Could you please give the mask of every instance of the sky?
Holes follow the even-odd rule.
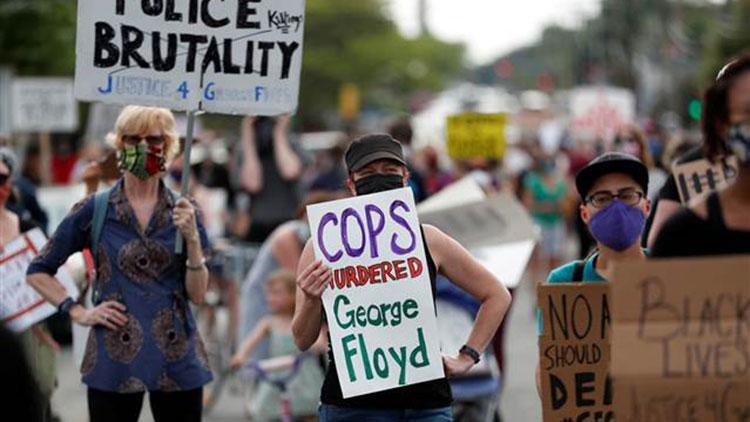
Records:
[[[446,41],[463,42],[468,48],[468,58],[474,64],[483,64],[491,61],[501,55],[534,42],[541,36],[542,31],[547,24],[556,23],[568,27],[574,27],[587,18],[596,15],[599,9],[599,0],[428,0],[427,26],[433,35]],[[407,36],[415,36],[418,31],[418,0],[390,0],[389,9],[401,32]]]

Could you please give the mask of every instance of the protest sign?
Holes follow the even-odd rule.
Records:
[[[322,297],[328,323],[332,349],[344,398],[400,387],[444,377],[430,278],[421,230],[412,193],[409,187],[308,206],[307,210],[315,256],[333,271],[333,277]]]
[[[495,158],[502,158],[505,152],[506,141],[505,134],[508,115],[502,114],[462,113],[457,115],[449,116],[447,120],[447,148],[449,156],[456,159],[462,159],[478,157]]]
[[[12,124],[14,132],[74,132],[78,126],[78,107],[73,92],[73,80],[68,78],[42,78],[30,77],[28,78],[15,78],[12,82],[11,102]]]
[[[208,0],[175,1],[78,0],[78,11],[76,73],[76,95],[79,99],[109,103],[162,106],[177,110],[204,110],[209,112],[272,115],[294,112],[297,106],[304,26],[304,0],[225,0],[220,2]]]
[[[545,421],[614,421],[612,385],[609,375],[610,351],[610,313],[608,300],[610,296],[608,283],[565,283],[561,284],[542,284],[537,287],[537,295],[542,317],[542,333],[539,339],[540,368],[543,415]]]
[[[706,159],[702,159],[674,165],[672,169],[674,178],[677,185],[681,201],[684,204],[694,203],[706,198],[711,192],[719,190],[728,185],[738,175],[738,162],[736,156],[722,157],[715,164]]]
[[[618,421],[674,421],[678,420],[715,421],[741,421],[750,418],[750,286],[750,256],[712,258],[672,259],[625,263],[615,266],[612,287],[612,372],[616,394],[615,409]]]
[[[570,120],[570,132],[576,138],[591,141],[599,139],[609,141],[613,139],[616,133],[624,124],[634,121],[635,115],[635,96],[632,91],[620,88],[603,86],[583,86],[571,90],[569,96]]]
[[[22,332],[34,324],[55,313],[56,309],[39,295],[31,286],[26,283],[26,271],[30,263],[45,244],[48,241],[40,229],[34,229],[6,244],[0,259],[0,323],[16,332]],[[78,291],[73,280],[65,268],[61,267],[55,277],[64,287],[70,297],[78,298]]]
[[[507,193],[501,193],[485,199],[435,211],[427,212],[421,212],[419,216],[421,222],[434,225],[456,240],[467,248],[501,244],[517,241],[533,239],[537,236],[533,222],[526,211],[514,197]]]

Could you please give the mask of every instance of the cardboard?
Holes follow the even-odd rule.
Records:
[[[610,347],[609,283],[558,283],[552,284],[540,284],[537,288],[538,304],[541,310],[542,332],[539,338],[539,350],[543,416],[545,421],[572,421],[581,420],[614,421],[612,385],[609,375]]]
[[[686,205],[698,202],[704,199],[712,192],[719,190],[728,185],[736,178],[739,168],[738,162],[736,156],[722,157],[715,164],[706,159],[697,160],[681,164],[674,165],[672,169],[673,173],[680,197],[681,202]]]
[[[315,256],[333,271],[333,279],[322,297],[327,318],[332,349],[344,398],[400,387],[444,377],[435,312],[426,256],[412,191],[409,187],[308,206],[307,210]]]
[[[236,114],[274,115],[293,112],[297,107],[304,27],[304,0],[161,1],[157,2],[80,0],[78,4],[78,17],[76,51],[76,97],[82,100],[121,104],[136,104],[166,107],[175,110],[204,110],[210,112]]]
[[[431,212],[420,212],[420,219],[421,223],[431,224],[440,229],[467,248],[496,245],[532,239],[537,237],[534,224],[527,212],[514,196],[508,193],[501,193],[482,200]]]
[[[12,331],[19,332],[24,331],[36,323],[43,320],[56,312],[56,308],[40,296],[31,286],[26,283],[26,270],[33,259],[44,246],[47,240],[40,229],[33,229],[5,245],[4,250],[0,257],[0,322]],[[79,292],[73,280],[65,268],[61,266],[55,277],[65,288],[69,296],[77,299]]]
[[[15,78],[12,82],[11,103],[12,123],[13,131],[18,133],[31,132],[74,132],[78,126],[78,106],[73,93],[73,80],[69,78],[35,78]]]
[[[463,159],[479,157],[494,158],[498,159],[504,156],[506,144],[505,132],[508,118],[506,114],[461,113],[457,115],[449,116],[447,120],[447,150],[450,157],[456,159]]]
[[[750,416],[750,291],[750,256],[732,257],[655,260],[642,263],[624,263],[616,266],[612,286],[613,307],[612,370],[617,397],[615,410],[620,421],[654,421],[697,420],[706,421],[747,420]]]

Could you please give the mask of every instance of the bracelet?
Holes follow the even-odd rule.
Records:
[[[192,271],[199,271],[203,269],[205,265],[206,261],[205,257],[203,257],[199,263],[195,265],[191,265],[191,264],[188,259],[185,264],[187,270]]]
[[[66,297],[63,302],[60,303],[57,308],[60,313],[64,314],[68,314],[71,308],[75,303],[74,299],[71,297]]]
[[[474,349],[467,345],[463,345],[460,349],[458,353],[466,355],[473,359],[475,364],[477,364],[480,360],[480,353]]]

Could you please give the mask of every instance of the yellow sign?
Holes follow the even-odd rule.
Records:
[[[507,115],[501,114],[464,113],[457,115],[449,116],[447,123],[447,144],[449,156],[456,159],[463,159],[479,157],[494,158],[502,158],[504,154],[506,145],[505,132],[507,121]]]
[[[345,120],[354,120],[359,116],[360,106],[360,95],[358,87],[354,84],[349,83],[342,85],[339,94],[339,115]]]

